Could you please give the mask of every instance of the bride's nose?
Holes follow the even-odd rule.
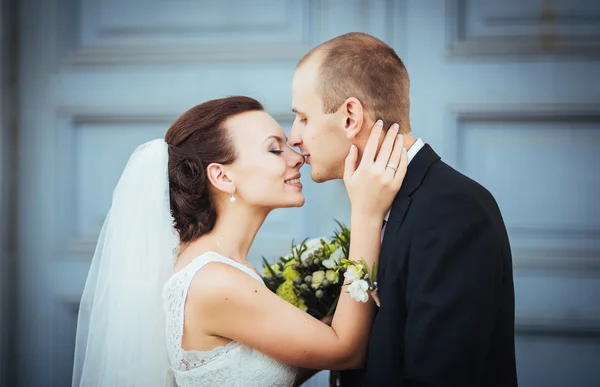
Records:
[[[298,169],[304,165],[305,161],[304,157],[300,154],[296,152],[292,150],[291,149],[290,156],[288,159],[288,165],[294,169]]]

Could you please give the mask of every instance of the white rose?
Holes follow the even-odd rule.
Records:
[[[357,301],[362,302],[367,302],[368,298],[367,291],[369,287],[368,283],[364,280],[357,280],[353,282],[348,286],[348,291],[351,297]]]
[[[305,242],[306,251],[303,252],[300,257],[302,261],[306,260],[308,258],[309,254],[313,254],[322,247],[321,240],[322,238],[314,238]],[[326,241],[328,241],[327,240],[323,238]]]
[[[307,249],[311,249],[315,247],[320,247],[321,245],[321,239],[323,238],[312,238],[314,239],[310,239],[305,242],[305,245]]]

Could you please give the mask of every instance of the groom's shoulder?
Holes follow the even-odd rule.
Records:
[[[463,173],[457,170],[442,160],[438,160],[430,169],[425,177],[421,186],[415,193],[415,197],[419,197],[423,199],[436,200],[452,197],[465,197],[478,198],[495,201],[490,191],[480,183]]]

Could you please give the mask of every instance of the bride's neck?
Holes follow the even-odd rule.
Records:
[[[231,204],[227,206],[220,212],[216,223],[211,233],[218,245],[220,249],[219,253],[240,262],[247,262],[248,251],[251,247],[254,240],[269,211],[259,211],[240,205]]]

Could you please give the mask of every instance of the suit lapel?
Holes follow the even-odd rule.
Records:
[[[380,254],[380,261],[378,273],[378,278],[381,278],[385,271],[386,265],[392,258],[396,237],[399,231],[411,201],[411,197],[401,192],[399,192],[394,201],[390,215],[384,233]]]
[[[390,261],[396,259],[395,254],[397,237],[411,203],[412,195],[419,187],[422,183],[430,167],[440,158],[431,147],[426,143],[421,150],[417,153],[410,163],[404,180],[402,186],[394,200],[384,234],[380,255],[380,263],[378,273],[378,278],[381,279]]]

